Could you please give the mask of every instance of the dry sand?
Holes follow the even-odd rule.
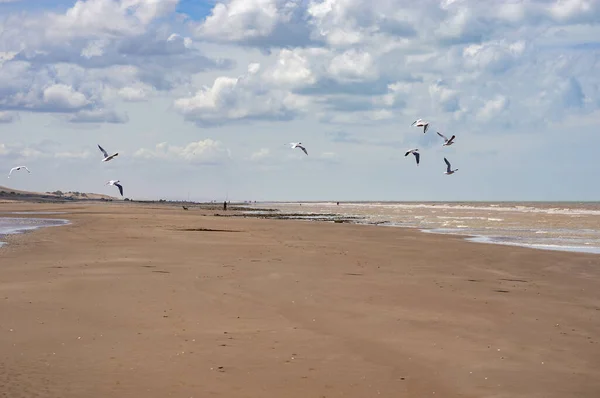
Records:
[[[0,210],[66,211],[73,224],[10,237],[0,253],[0,397],[33,397],[382,397],[600,397],[600,256],[470,243],[457,237],[434,235],[396,228],[292,221],[214,217],[211,213],[166,206],[145,206],[123,203],[42,205],[13,203],[0,205]]]

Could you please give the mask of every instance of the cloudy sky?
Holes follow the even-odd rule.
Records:
[[[0,180],[0,185],[36,191],[70,190],[116,194],[116,188],[103,185],[109,179],[121,179],[130,198],[269,200],[598,200],[600,189],[600,0],[418,0],[79,0],[0,0],[0,170],[25,163],[33,172]],[[455,145],[445,148],[435,131],[457,136]],[[410,124],[419,117],[431,122],[427,135]],[[422,154],[420,167],[403,152],[417,146]],[[444,155],[460,170],[453,176],[444,176]],[[119,157],[104,164],[97,144]],[[287,143],[300,141],[307,147],[309,157]]]

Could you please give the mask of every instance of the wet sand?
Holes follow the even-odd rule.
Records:
[[[0,251],[0,397],[29,397],[361,397],[600,397],[600,256],[471,243],[459,237],[429,234],[398,228],[293,221],[213,217],[214,211],[183,210],[179,207],[121,204],[11,204],[0,204],[0,211],[66,211],[70,213],[44,217],[69,219],[72,224],[7,237],[8,244]]]

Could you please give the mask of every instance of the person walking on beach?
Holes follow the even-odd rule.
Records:
[[[226,211],[227,209],[227,203],[228,202],[224,201],[223,206],[223,210]]]

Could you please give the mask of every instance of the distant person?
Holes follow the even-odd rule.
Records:
[[[338,200],[337,204],[339,207],[340,202]]]
[[[223,206],[223,210],[226,211],[227,209],[227,201],[224,201]]]

